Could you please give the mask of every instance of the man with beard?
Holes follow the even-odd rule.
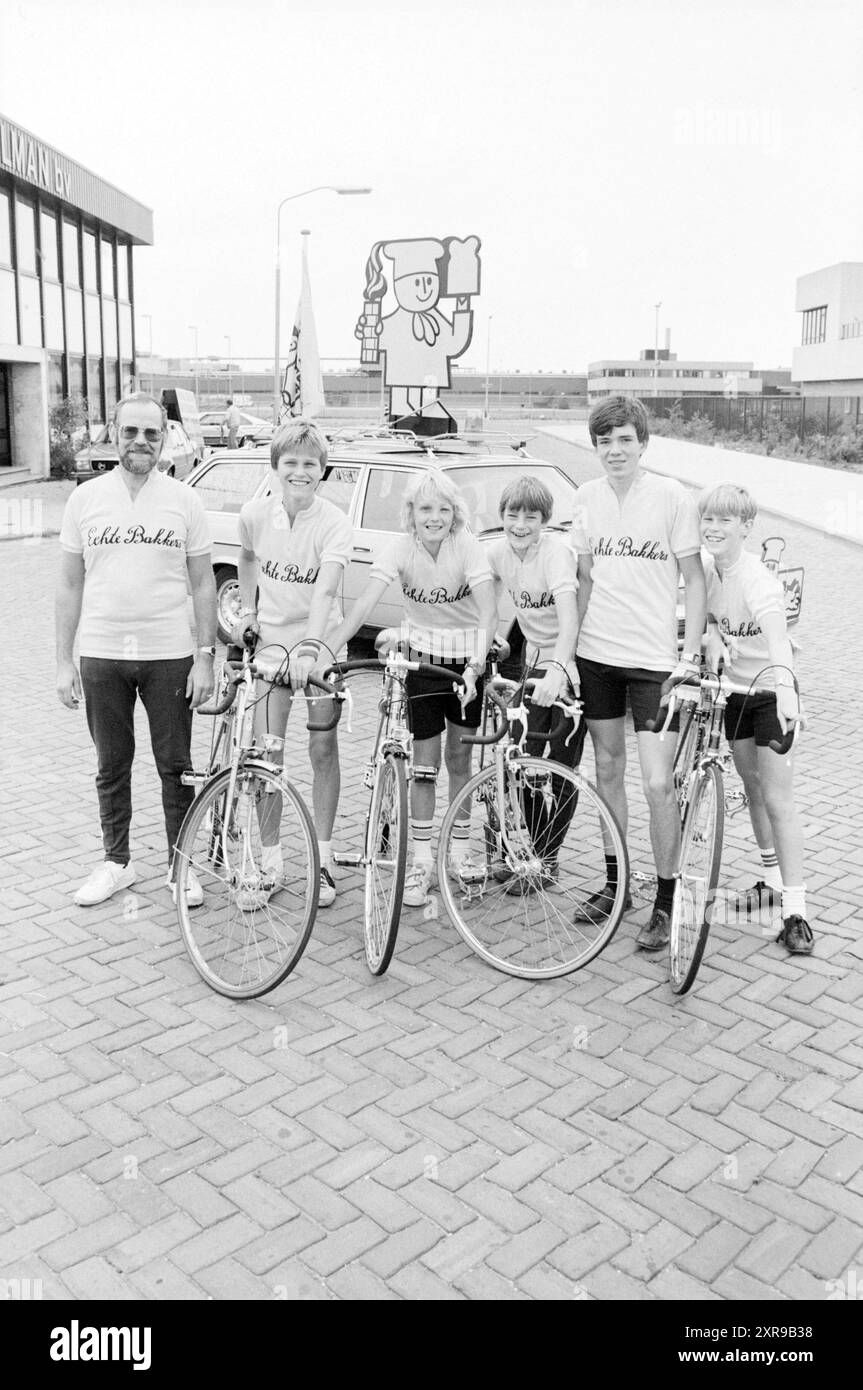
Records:
[[[158,464],[166,436],[166,414],[155,398],[139,393],[120,401],[115,414],[119,466],[78,488],[67,501],[60,534],[62,558],[56,597],[57,691],[62,704],[73,710],[85,699],[88,727],[97,751],[97,788],[105,858],[73,895],[76,904],[90,907],[134,883],[137,874],[130,858],[131,776],[134,753],[134,706],[139,695],[147,713],[154,757],[161,781],[169,864],[167,881],[173,892],[170,867],[176,837],[194,792],[180,781],[182,772],[190,766],[192,711],[212,694],[215,648],[216,600],[206,517],[196,492],[159,471]],[[192,595],[198,647],[195,653],[188,619],[187,576]],[[189,906],[201,905],[203,894],[193,875]],[[79,635],[80,675],[72,656],[76,631]]]

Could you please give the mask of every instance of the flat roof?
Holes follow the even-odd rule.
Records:
[[[5,172],[37,191],[49,194],[66,204],[125,233],[134,244],[153,245],[153,211],[115,187],[14,122],[0,115],[0,173]]]

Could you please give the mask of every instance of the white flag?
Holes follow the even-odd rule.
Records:
[[[314,418],[322,414],[325,402],[316,331],[312,308],[307,256],[307,238],[304,234],[302,249],[302,272],[301,291],[282,386],[283,405],[280,418],[295,416]]]

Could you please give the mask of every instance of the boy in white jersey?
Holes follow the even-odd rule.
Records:
[[[405,618],[402,631],[412,660],[449,667],[466,682],[460,696],[453,693],[456,687],[409,672],[406,683],[413,744],[414,775],[411,784],[411,815],[413,859],[406,876],[403,902],[411,907],[426,903],[433,872],[431,837],[435,803],[435,787],[441,761],[441,734],[446,729],[445,757],[451,801],[470,779],[472,748],[460,736],[477,729],[481,713],[482,673],[495,626],[496,606],[490,567],[480,544],[466,533],[467,513],[461,493],[444,472],[430,468],[406,489],[401,510],[405,534],[394,539],[372,564],[368,588],[332,637],[340,647],[359,630],[391,582],[398,579],[404,596]],[[468,822],[455,826],[454,839],[464,839],[467,860]]]
[[[781,874],[781,907],[783,926],[778,938],[792,954],[811,954],[815,937],[806,918],[805,887],[803,883],[803,835],[793,793],[793,753],[779,754],[769,747],[770,740],[782,740],[788,729],[802,720],[792,666],[792,648],[787,633],[783,590],[780,581],[753,555],[742,548],[757,514],[757,506],[747,490],[726,482],[704,492],[699,501],[702,543],[711,557],[706,563],[708,609],[707,664],[714,670],[720,658],[724,661],[725,673],[733,684],[752,688],[752,695],[730,694],[725,715],[725,731],[748,798],[751,822],[765,865],[771,865],[775,853]],[[757,896],[772,902],[771,884],[756,884]]]
[[[238,643],[249,628],[260,635],[261,642],[288,656],[290,686],[266,687],[270,694],[255,706],[255,735],[260,741],[267,734],[283,740],[294,693],[304,687],[322,652],[337,652],[328,634],[343,618],[337,596],[353,547],[353,528],[347,517],[328,500],[315,496],[328,458],[326,439],[312,422],[297,418],[277,430],[271,444],[271,464],[279,485],[277,494],[245,503],[239,515],[240,555],[237,574],[243,608],[232,635]],[[321,862],[319,906],[328,907],[335,900],[331,841],[340,788],[337,730],[310,729],[309,753],[313,774],[313,805]],[[276,883],[282,869],[280,846],[264,844],[262,871]],[[329,702],[325,703],[318,722],[325,723]],[[266,827],[262,825],[262,839],[266,841]]]
[[[551,741],[545,738],[554,720],[553,701],[579,693],[579,678],[574,656],[578,627],[576,562],[571,548],[558,536],[543,533],[542,527],[551,521],[554,500],[548,488],[536,478],[526,474],[506,486],[498,505],[506,538],[491,545],[488,554],[494,578],[510,594],[525,642],[525,675],[539,678],[531,697],[527,742],[528,752],[539,757],[548,742],[548,758],[572,768],[580,762],[586,731],[583,720],[573,734],[572,722],[566,720],[559,734]],[[533,838],[551,880],[556,877],[557,854],[575,809],[575,798],[566,805],[559,805],[550,819],[542,815],[539,797],[530,824],[548,820],[540,835]]]
[[[625,836],[627,828],[625,715],[628,696],[633,717],[657,875],[657,893],[650,921],[637,937],[637,945],[648,952],[662,949],[668,943],[681,824],[671,775],[676,740],[648,731],[647,722],[658,718],[662,683],[670,676],[678,680],[699,670],[706,604],[697,508],[678,480],[648,474],[639,467],[649,436],[646,411],[638,400],[620,395],[605,399],[591,411],[588,428],[605,475],[580,487],[571,542],[578,556],[580,630],[577,653],[584,713],[594,746],[597,784]],[[576,920],[599,920],[612,906],[618,866],[611,856],[607,861],[608,885],[576,912]],[[678,663],[676,606],[679,575],[685,583],[685,633],[683,659]]]

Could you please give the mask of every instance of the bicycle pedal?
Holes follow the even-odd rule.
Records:
[[[208,774],[191,771],[181,773],[181,784],[185,786],[201,787],[208,781]]]
[[[646,898],[656,894],[656,876],[643,871],[633,870],[630,873],[630,890],[634,896]]]
[[[333,852],[332,857],[334,863],[341,867],[359,868],[362,864],[362,856],[358,854],[341,854]]]

